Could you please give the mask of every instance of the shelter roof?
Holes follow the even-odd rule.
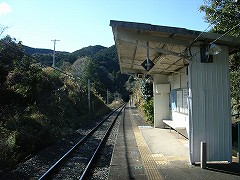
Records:
[[[219,34],[196,31],[183,28],[173,27],[154,25],[144,23],[128,22],[111,20],[110,25],[112,29],[117,50],[120,67],[122,73],[132,74],[143,73],[154,74],[154,73],[167,75],[176,72],[176,73],[181,69],[187,66],[191,57],[188,51],[191,46],[198,46],[201,44],[205,44],[210,43],[221,36]],[[230,36],[224,36],[215,42],[219,45],[227,46],[230,54],[240,49],[240,39]],[[155,65],[148,71],[145,70],[142,64],[147,58],[147,53],[149,58]],[[196,42],[194,40],[200,35]]]

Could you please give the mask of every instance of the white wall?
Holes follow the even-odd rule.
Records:
[[[181,97],[183,98],[181,99],[185,101],[185,106],[182,105],[178,107],[178,111],[171,111],[169,105],[170,101],[170,92],[166,92],[165,88],[161,85],[169,84],[170,86],[170,90],[177,89],[179,90],[177,94],[181,93],[183,97],[183,91],[187,89],[188,79],[186,68],[184,68],[178,73],[180,74],[173,74],[170,76],[166,76],[158,74],[155,74],[153,78],[154,80],[153,86],[154,98],[154,127],[165,128],[165,124],[161,121],[164,120],[169,119],[173,120],[175,124],[178,124],[186,127],[186,133],[183,134],[187,136],[188,136],[189,125],[188,114],[188,108],[186,105],[186,98]],[[164,91],[160,93],[159,94],[158,90],[161,89],[160,91]],[[177,103],[180,103],[180,99],[179,102]],[[182,104],[184,104],[183,101]]]
[[[169,84],[168,80],[168,76],[157,74],[156,73],[153,77],[154,81],[153,85],[154,99],[154,127],[164,128],[164,123],[161,121],[164,119],[168,119],[170,118],[169,109],[169,93],[164,92],[162,93],[156,93],[156,84]]]
[[[189,62],[188,75],[184,74],[185,69],[184,68],[182,74],[174,74],[168,77],[163,75],[155,74],[153,78],[154,82],[153,86],[154,90],[154,126],[157,127],[164,128],[163,119],[171,119],[178,123],[185,124],[188,133],[189,139],[190,157],[191,163],[200,162],[200,147],[201,141],[205,141],[207,145],[207,161],[225,161],[232,162],[232,138],[230,114],[230,108],[229,65],[228,47],[221,47],[222,49],[221,53],[213,57],[213,63],[201,63],[200,58],[199,47],[192,47],[192,54],[196,54]],[[170,84],[172,90],[179,90],[188,89],[189,91],[187,112],[185,108],[173,111],[169,111],[170,93],[156,93],[156,84]]]
[[[172,74],[168,79],[170,80],[171,87],[171,91],[176,90],[177,90],[177,109],[175,110],[171,110],[170,112],[170,116],[176,126],[183,127],[183,125],[186,129],[185,131],[181,130],[181,134],[182,133],[187,137],[189,137],[189,125],[188,106],[188,81],[189,76],[187,74],[187,67],[180,70],[178,74],[176,73]]]

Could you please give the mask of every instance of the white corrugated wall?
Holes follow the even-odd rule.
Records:
[[[222,49],[221,53],[215,56],[214,57],[214,63],[200,63],[200,57],[196,56],[190,61],[189,70],[189,89],[190,91],[189,95],[190,105],[189,109],[190,131],[190,155],[192,164],[200,161],[200,145],[201,141],[205,141],[207,145],[207,161],[232,161],[232,138],[230,115],[230,98],[229,75],[229,67],[228,63],[229,59],[227,47],[221,47]],[[193,48],[193,53],[199,51],[199,48]]]

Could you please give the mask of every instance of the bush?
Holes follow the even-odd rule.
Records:
[[[17,162],[17,159],[15,151],[17,149],[16,140],[16,131],[10,132],[12,131],[7,130],[3,125],[1,121],[0,123],[0,150],[1,148],[0,155],[0,169],[2,169],[8,166],[10,166],[15,165],[13,164]],[[11,159],[11,161],[8,160]]]
[[[154,122],[154,102],[153,97],[149,99],[150,100],[145,101],[144,100],[141,106],[142,109],[145,115],[147,121],[151,123],[152,125]]]

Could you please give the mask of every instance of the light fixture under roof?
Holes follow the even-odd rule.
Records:
[[[212,42],[209,46],[208,54],[209,53],[211,55],[216,55],[220,53],[221,52],[221,48],[217,45],[213,43]]]

